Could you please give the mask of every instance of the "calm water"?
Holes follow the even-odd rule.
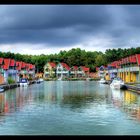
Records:
[[[127,91],[111,90],[109,85],[98,84],[97,82],[93,81],[45,81],[44,83],[31,85],[28,87],[12,89],[0,94],[0,135],[18,135],[22,134],[31,135],[93,135],[126,135],[124,134],[139,135],[140,133],[140,96],[134,93]]]

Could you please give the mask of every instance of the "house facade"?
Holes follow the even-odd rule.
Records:
[[[3,84],[8,82],[8,78],[11,77],[15,82],[19,82],[20,77],[25,77],[25,73],[27,77],[28,75],[28,79],[30,74],[33,78],[35,75],[35,65],[30,64],[23,62],[15,61],[14,59],[4,58],[0,58],[0,84]]]
[[[115,61],[108,65],[109,68],[108,69],[110,76],[116,75],[117,76],[121,78],[126,82],[140,82],[140,54],[134,54],[136,55],[129,56],[125,58],[120,59],[122,60]]]
[[[65,63],[58,63],[56,69],[56,77],[58,78],[62,78],[60,79],[65,78],[66,78],[70,76],[70,67]]]
[[[54,62],[49,62],[45,64],[44,69],[44,78],[49,78],[57,76],[56,75],[56,63]]]

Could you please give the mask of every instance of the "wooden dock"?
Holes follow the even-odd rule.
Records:
[[[126,84],[128,90],[131,91],[135,92],[140,93],[140,84],[134,85],[132,85]]]

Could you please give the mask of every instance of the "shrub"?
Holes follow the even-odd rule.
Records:
[[[13,77],[8,77],[7,82],[8,80],[8,84],[11,84],[16,82],[11,78]]]

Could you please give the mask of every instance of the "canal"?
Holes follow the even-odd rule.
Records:
[[[109,85],[100,84],[94,81],[45,81],[39,84],[34,84],[27,87],[20,87],[0,93],[0,135],[65,135],[129,135],[140,135],[140,96],[137,94],[129,91],[111,90]]]

